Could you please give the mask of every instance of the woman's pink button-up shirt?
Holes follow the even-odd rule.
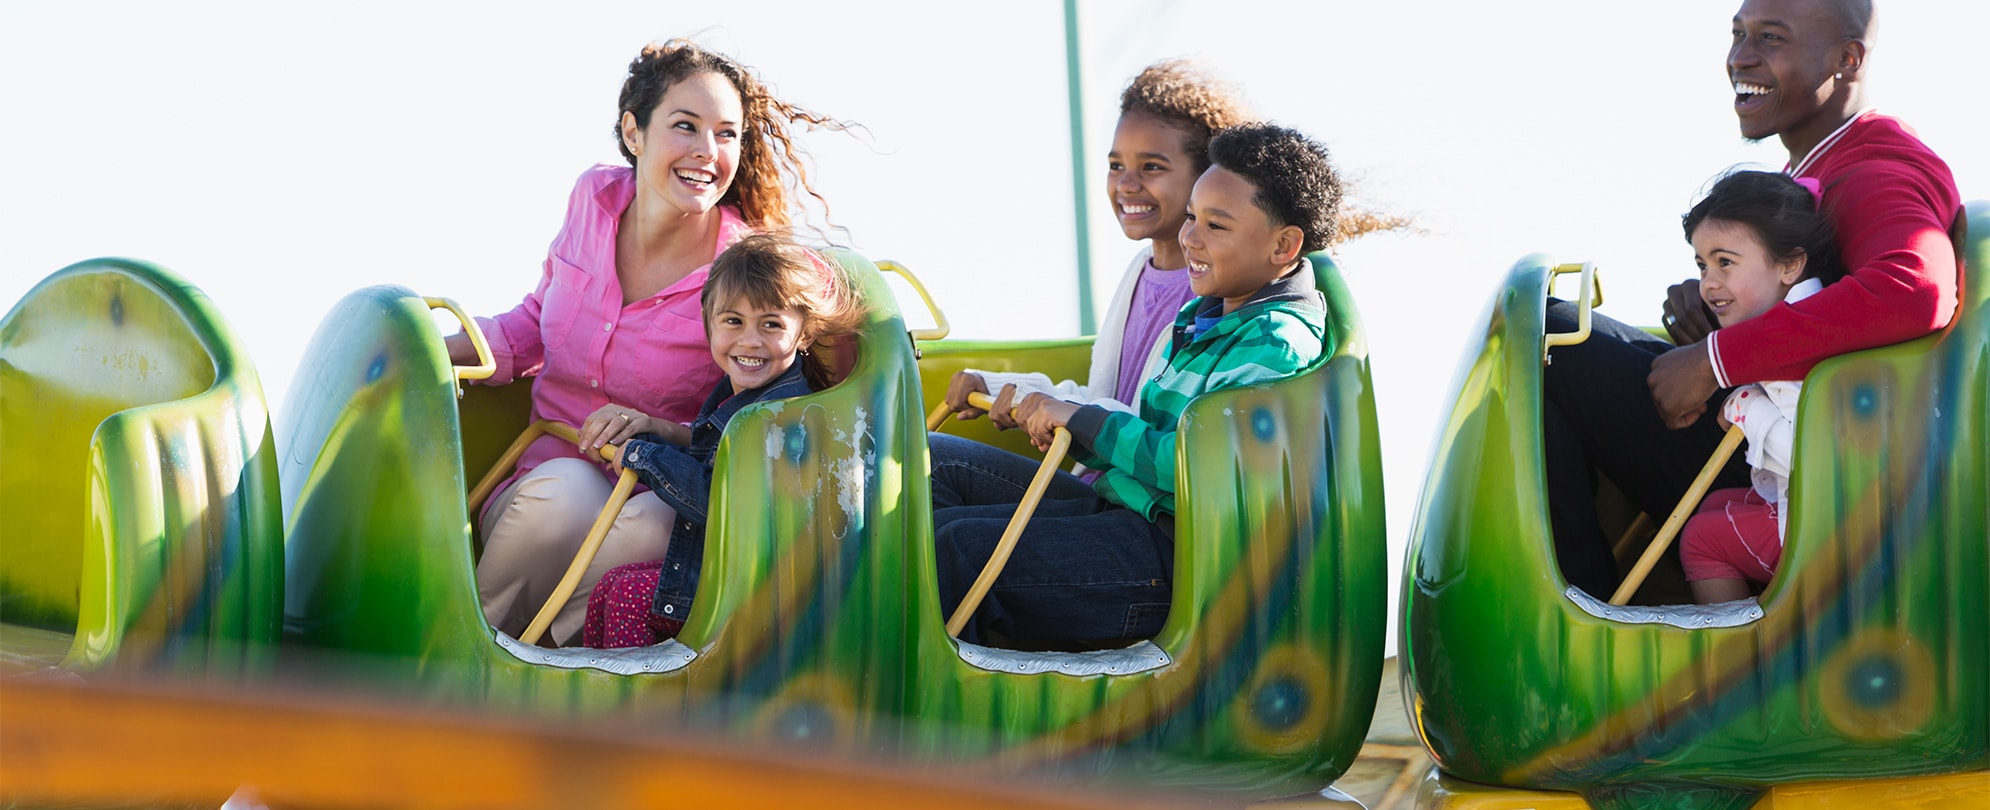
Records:
[[[579,426],[586,416],[611,402],[632,407],[650,415],[679,422],[689,422],[722,373],[712,360],[702,320],[700,297],[710,266],[709,262],[658,293],[625,306],[614,259],[619,219],[634,197],[635,181],[631,168],[603,164],[582,173],[570,197],[565,223],[550,247],[539,286],[512,311],[478,321],[498,365],[488,384],[505,384],[523,376],[533,376],[532,417]],[[552,457],[582,457],[571,443],[548,436],[533,444],[521,458],[517,473],[521,475]],[[721,223],[713,257],[751,231],[733,206],[720,206]]]

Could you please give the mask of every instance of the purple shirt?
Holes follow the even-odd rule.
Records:
[[[1124,331],[1114,398],[1129,404],[1137,403],[1139,390],[1144,382],[1145,366],[1153,345],[1168,329],[1183,306],[1194,297],[1186,269],[1163,269],[1156,267],[1151,258],[1143,269],[1132,298]]]
[[[576,427],[590,414],[611,402],[632,407],[652,416],[680,422],[690,422],[722,373],[712,359],[703,323],[700,298],[710,265],[702,266],[658,293],[625,306],[614,259],[619,219],[634,197],[635,182],[631,168],[599,164],[581,175],[571,195],[564,225],[551,245],[539,286],[513,310],[478,321],[496,359],[497,371],[486,383],[502,385],[522,376],[535,376],[531,418],[559,421]],[[553,457],[581,457],[573,444],[548,435],[530,446],[517,465],[519,476]],[[713,257],[751,231],[734,207],[720,206],[721,221]]]

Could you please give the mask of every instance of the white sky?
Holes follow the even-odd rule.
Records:
[[[156,261],[206,290],[248,344],[273,407],[280,410],[309,336],[335,300],[365,285],[392,283],[458,299],[474,314],[506,309],[532,288],[575,175],[594,162],[620,162],[610,132],[621,75],[644,41],[689,33],[755,67],[785,98],[867,127],[867,139],[817,132],[804,140],[846,240],[871,257],[897,259],[921,274],[964,337],[1050,337],[1076,333],[1075,264],[1061,2],[592,2],[92,3],[0,2],[0,302],[12,306],[37,280],[74,261],[113,254]],[[1321,138],[1371,206],[1416,217],[1427,233],[1362,239],[1340,253],[1370,331],[1385,457],[1392,602],[1412,513],[1463,344],[1507,268],[1529,252],[1600,263],[1613,315],[1650,323],[1666,286],[1694,271],[1677,220],[1709,178],[1738,162],[1780,167],[1780,147],[1739,140],[1722,67],[1735,0],[1605,3],[1588,0],[1382,2],[1085,1],[1081,13],[1095,285],[1101,301],[1135,246],[1118,235],[1100,180],[1121,86],[1150,61],[1186,54],[1243,89],[1258,114]],[[1966,199],[1990,198],[1980,37],[1990,26],[1987,3],[1882,0],[1882,35],[1872,58],[1871,101],[1912,123],[1951,164]]]

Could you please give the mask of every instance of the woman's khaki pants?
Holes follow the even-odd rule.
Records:
[[[497,494],[482,523],[484,548],[475,572],[485,619],[495,628],[515,637],[521,635],[560,581],[612,491],[612,485],[596,465],[574,458],[556,458],[541,464]],[[579,640],[589,594],[606,571],[623,564],[661,559],[666,552],[675,512],[653,493],[645,492],[629,498],[573,594],[562,607],[540,643],[549,646],[567,646]]]

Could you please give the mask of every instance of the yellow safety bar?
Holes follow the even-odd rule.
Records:
[[[535,644],[576,589],[580,580],[598,552],[606,534],[629,497],[636,483],[636,474],[631,470],[623,469],[605,505],[593,524],[565,574],[519,640],[527,644]],[[542,436],[549,434],[578,445],[579,439],[577,429],[562,423],[542,420],[528,426],[471,491],[468,497],[469,513],[476,515],[499,481],[508,474],[531,443]],[[620,454],[620,447],[609,445],[597,450],[603,460],[612,461]]]
[[[1638,589],[1711,486],[1713,480],[1744,439],[1743,430],[1737,425],[1729,428],[1723,439],[1630,573],[1608,601],[1613,605],[1624,605]]]
[[[984,569],[946,623],[948,636],[958,636],[1006,564],[1019,540],[1021,533],[1040,501],[1052,478],[1066,456],[1071,440],[1070,432],[1061,426],[1054,430],[1052,444],[1045,454],[1044,460],[1027,489],[1012,520],[999,541]],[[942,402],[928,417],[929,430],[937,430],[953,412],[946,404]],[[994,399],[985,393],[975,392],[968,395],[970,405],[986,410],[994,408]]]

